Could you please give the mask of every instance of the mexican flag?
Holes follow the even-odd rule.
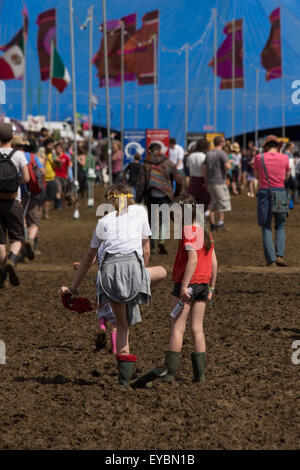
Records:
[[[53,64],[51,76],[52,77],[51,81],[53,85],[53,87],[54,85],[61,94],[70,82],[71,81],[70,76],[68,71],[64,65],[55,47],[53,49]]]
[[[27,38],[28,32],[28,12],[25,6],[22,12],[24,19],[24,23],[23,28],[20,29],[9,43],[4,46],[0,47],[0,50],[4,51],[3,55],[0,58],[0,79],[4,80],[15,79],[22,79],[25,71],[25,61],[24,46],[24,42]]]

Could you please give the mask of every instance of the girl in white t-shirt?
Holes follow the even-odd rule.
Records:
[[[135,204],[134,199],[129,187],[123,184],[109,186],[106,192],[105,197],[112,210],[99,220],[87,253],[81,262],[70,287],[61,287],[59,294],[70,293],[75,294],[77,288],[91,266],[98,252],[98,269],[97,292],[99,304],[109,303],[116,319],[117,333],[116,343],[119,374],[119,385],[128,386],[131,378],[137,357],[129,353],[129,326],[141,321],[139,304],[149,302],[151,296],[150,289],[150,282],[160,281],[166,277],[166,270],[161,266],[147,268],[150,255],[150,244],[149,237],[151,233],[146,209],[142,206]],[[102,209],[107,212],[109,208],[107,206]]]

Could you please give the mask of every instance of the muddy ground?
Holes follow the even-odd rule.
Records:
[[[256,224],[255,201],[241,196],[233,198],[233,212],[225,218],[230,232],[214,234],[217,255],[220,266],[214,307],[206,311],[205,326],[207,345],[206,384],[193,384],[190,357],[192,350],[190,335],[187,330],[176,383],[168,384],[159,383],[148,389],[136,391],[131,389],[121,390],[115,386],[117,375],[116,360],[107,348],[97,353],[94,345],[97,326],[94,313],[79,315],[64,309],[56,292],[61,284],[69,284],[72,277],[71,262],[79,259],[87,248],[96,223],[95,210],[90,210],[82,203],[80,220],[73,220],[71,207],[51,215],[51,221],[42,221],[40,243],[41,256],[20,266],[21,286],[0,291],[0,339],[6,343],[6,365],[0,365],[0,449],[163,449],[300,449],[300,403],[299,382],[300,366],[292,363],[292,342],[300,338],[299,312],[300,308],[300,205],[290,215],[287,222],[287,237],[286,258],[289,268],[265,268],[260,231]],[[171,279],[171,269],[177,242],[168,243],[169,256],[152,256],[151,265],[162,264],[170,270],[167,281],[153,289],[153,297],[150,308],[143,308],[143,322],[131,329],[131,351],[138,356],[136,373],[140,374],[154,365],[163,363],[164,352],[168,343]],[[94,296],[94,271],[82,285],[81,292],[92,300]]]

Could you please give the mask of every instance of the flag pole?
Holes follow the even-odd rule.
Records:
[[[186,43],[185,48],[185,141],[186,141],[188,130],[188,122],[189,102],[189,45],[190,44]]]
[[[282,107],[282,137],[285,138],[286,134],[285,111],[285,95],[284,82],[284,78],[283,55],[283,45],[282,24],[281,19],[280,17],[281,35],[281,83]]]
[[[92,122],[93,118],[92,111],[92,56],[93,34],[93,10],[94,6],[92,5],[89,9],[88,15],[89,21],[89,127],[88,150],[88,204],[87,202],[88,207],[94,207],[94,172],[91,166],[92,152],[92,143],[93,129]]]
[[[121,140],[122,156],[123,156],[122,160],[124,160],[124,107],[124,47],[125,25],[123,19],[121,22]]]
[[[210,126],[210,115],[209,98],[209,87],[207,87],[205,88],[206,92],[206,125]]]
[[[75,69],[75,64],[74,41],[74,37],[73,14],[73,7],[72,0],[69,0],[70,25],[71,52],[72,72],[72,80],[73,102],[73,116],[74,140],[74,181],[75,203],[75,208],[73,217],[78,220],[79,216],[78,203],[78,191],[79,187],[78,178],[78,172],[77,149],[77,127],[76,104],[76,92]]]
[[[243,96],[243,149],[246,149],[246,94],[244,91]]]
[[[53,39],[51,40],[50,59],[50,63],[49,80],[48,99],[48,124],[50,124],[51,118],[52,97],[52,83],[53,65],[53,48],[54,44],[53,43]]]
[[[232,136],[231,140],[233,144],[235,137],[235,21],[233,18],[232,23]]]
[[[218,71],[217,64],[217,9],[211,9],[214,13],[214,127],[215,133],[217,130],[217,69]]]
[[[258,143],[258,128],[259,110],[259,70],[257,67],[256,72],[256,98],[255,117],[255,145],[259,144]]]
[[[157,127],[157,38],[156,33],[153,37],[153,44],[154,52],[153,50],[154,70],[154,104],[153,108],[154,116],[154,129],[158,128]]]
[[[27,109],[26,96],[27,76],[27,66],[26,68],[27,62],[27,42],[25,32],[25,15],[23,18],[23,34],[24,54],[24,70],[23,79],[22,100],[22,120],[26,122]]]
[[[135,114],[134,119],[135,129],[139,128],[138,127],[138,81],[136,77],[135,84]]]
[[[106,100],[106,104],[107,126],[107,135],[108,153],[109,175],[109,184],[112,185],[112,172],[111,149],[111,144],[110,113],[110,108],[109,85],[109,81],[108,58],[108,54],[107,35],[106,12],[106,0],[102,0],[103,23],[104,45],[104,49],[105,71],[105,80]]]

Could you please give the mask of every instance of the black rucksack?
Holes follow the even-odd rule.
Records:
[[[14,199],[17,194],[20,183],[19,182],[19,172],[14,164],[11,159],[16,150],[12,150],[8,155],[3,155],[0,151],[0,199]]]

